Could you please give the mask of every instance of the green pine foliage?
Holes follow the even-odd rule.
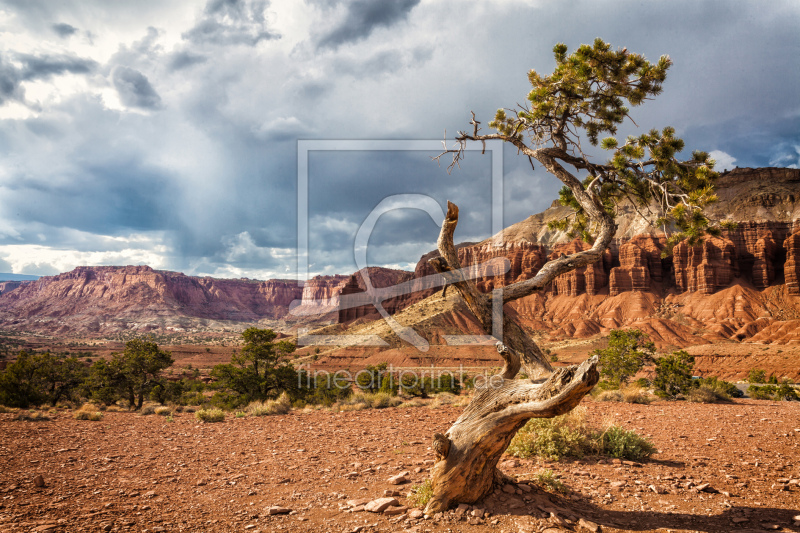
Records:
[[[624,48],[616,49],[598,37],[591,45],[583,44],[569,55],[567,45],[560,43],[554,47],[555,69],[549,76],[532,70],[527,74],[531,88],[524,103],[512,109],[499,109],[489,125],[497,134],[479,134],[479,122],[473,119],[474,133],[459,132],[453,165],[461,159],[466,140],[500,139],[513,144],[525,155],[537,160],[565,183],[559,198],[561,203],[574,209],[574,216],[551,223],[551,228],[564,230],[591,243],[602,221],[585,210],[590,203],[594,209],[600,206],[612,219],[621,203],[645,208],[665,231],[671,233],[665,255],[680,241],[686,238],[691,246],[706,234],[718,235],[724,226],[709,220],[703,212],[705,207],[715,202],[714,185],[718,175],[713,169],[715,163],[706,152],[696,151],[687,158],[678,158],[686,144],[675,135],[675,129],[668,126],[620,139],[616,137],[619,127],[631,118],[630,110],[659,95],[673,62],[666,54],[654,62]],[[609,153],[606,161],[594,161],[584,153],[581,145],[587,141]],[[581,184],[577,176],[585,176]]]
[[[651,361],[655,351],[655,344],[651,342],[646,334],[636,328],[628,330],[612,330],[609,336],[607,348],[593,351],[591,355],[598,355],[601,375],[611,387],[618,388],[626,384],[647,362]]]
[[[693,386],[692,372],[694,365],[694,357],[681,350],[673,353],[674,354],[664,356],[656,360],[656,376],[653,382],[653,386],[657,395],[663,398],[670,399],[676,399],[689,393]]]

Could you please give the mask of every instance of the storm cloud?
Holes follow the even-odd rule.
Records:
[[[666,53],[674,60],[660,97],[630,111],[637,124],[621,129],[622,136],[672,124],[687,144],[686,158],[694,148],[713,151],[726,166],[800,166],[800,69],[793,68],[800,53],[800,8],[795,1],[732,4],[728,1],[647,3],[631,0],[530,3],[509,1],[467,2],[461,0],[377,2],[362,0],[196,0],[188,2],[71,0],[61,2],[0,0],[5,17],[0,25],[0,264],[17,273],[52,274],[83,264],[142,264],[203,275],[261,278],[296,276],[298,232],[309,232],[309,273],[345,273],[354,271],[355,234],[368,215],[383,199],[400,194],[426,194],[443,207],[449,199],[462,208],[456,240],[480,240],[491,236],[492,156],[472,151],[453,173],[430,159],[437,153],[396,150],[321,150],[308,153],[308,218],[298,221],[298,140],[439,140],[467,127],[473,110],[484,128],[499,107],[514,107],[529,91],[527,71],[552,72],[554,43],[565,42],[570,50],[599,36],[611,44],[644,54],[651,61]],[[426,213],[406,206],[381,216],[370,237],[367,253],[369,263],[411,269],[421,254],[434,248],[439,227]],[[504,148],[502,215],[506,226],[547,208],[558,195],[559,182],[508,147]]]
[[[144,109],[158,109],[161,105],[161,98],[150,83],[147,77],[137,70],[127,67],[119,67],[114,70],[112,77],[113,83],[119,94],[120,100],[127,106]]]
[[[356,42],[366,38],[378,27],[389,27],[407,18],[410,11],[419,4],[420,0],[352,0],[346,3],[345,13],[341,20],[326,32],[319,36],[317,43],[318,48],[336,48],[342,44]]]

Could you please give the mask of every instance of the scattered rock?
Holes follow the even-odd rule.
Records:
[[[403,514],[409,509],[404,506],[389,506],[383,510],[383,514],[388,515],[398,515]]]
[[[409,480],[406,476],[402,474],[400,474],[391,477],[386,481],[391,484],[396,485],[404,484],[409,482]]]
[[[44,476],[38,475],[34,477],[33,482],[36,487],[41,488],[45,487],[45,481],[43,477]]]
[[[387,507],[394,506],[400,506],[399,502],[394,498],[388,497],[383,498],[379,498],[371,501],[364,506],[364,509],[369,512],[380,513],[384,511]]]
[[[291,511],[291,509],[278,506],[271,506],[266,509],[266,514],[270,516],[275,515],[289,514]]]
[[[422,510],[418,509],[411,509],[408,514],[409,518],[414,519],[418,519],[423,518],[424,514]]]
[[[600,526],[594,522],[581,518],[578,521],[578,526],[592,533],[596,533],[600,531]]]
[[[516,493],[516,488],[511,484],[508,483],[504,485],[502,489],[504,493],[512,494]]]
[[[357,499],[350,499],[346,501],[346,504],[351,507],[356,507],[365,505],[371,501],[371,499],[367,498],[361,498]]]

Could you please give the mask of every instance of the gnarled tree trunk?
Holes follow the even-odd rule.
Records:
[[[580,365],[554,370],[538,347],[513,318],[503,315],[503,341],[498,343],[498,352],[505,362],[501,373],[489,379],[483,388],[478,389],[465,411],[445,434],[435,434],[433,446],[438,459],[432,470],[433,495],[424,512],[429,515],[442,511],[458,503],[474,503],[489,494],[502,477],[496,466],[515,434],[529,419],[554,417],[572,410],[598,381],[597,358],[592,357]],[[502,307],[492,305],[492,295],[480,293],[475,285],[463,277],[452,236],[458,221],[458,207],[448,202],[448,212],[437,243],[441,256],[430,261],[434,268],[445,276],[449,284],[457,289],[469,308],[481,322],[485,331],[489,332],[500,317],[494,316]],[[548,263],[535,277],[507,288],[514,297],[508,298],[504,290],[503,303],[542,289],[559,274],[598,260],[602,251],[594,254],[594,248],[606,247],[608,242],[598,242],[592,250]],[[529,379],[514,379],[522,367]],[[605,231],[598,240],[605,240]],[[608,229],[613,236],[613,225]]]

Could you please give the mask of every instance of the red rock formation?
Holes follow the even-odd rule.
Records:
[[[603,260],[597,262],[561,275],[556,278],[551,285],[549,292],[556,295],[576,296],[583,293],[593,296],[609,282],[605,267],[611,261],[610,252],[606,250]],[[559,257],[563,254],[568,255],[589,249],[591,245],[578,238],[568,243],[556,246],[548,258],[552,260]]]
[[[695,246],[690,246],[684,241],[675,246],[673,253],[673,261],[677,288],[682,292],[689,291],[710,294],[729,285],[735,276],[734,265],[735,247],[731,241],[723,238],[707,237]]]
[[[621,265],[611,270],[609,282],[609,294],[614,297],[622,292],[633,291],[645,291],[650,289],[650,280],[659,282],[663,280],[663,275],[661,254],[666,242],[665,238],[648,235],[638,235],[619,247],[619,260]]]
[[[0,283],[0,294],[3,294],[12,291],[24,283],[21,281],[4,281]]]
[[[794,295],[800,295],[800,230],[790,236],[784,241],[783,246],[786,251],[787,257],[784,267],[784,271],[785,281],[788,293]]]

